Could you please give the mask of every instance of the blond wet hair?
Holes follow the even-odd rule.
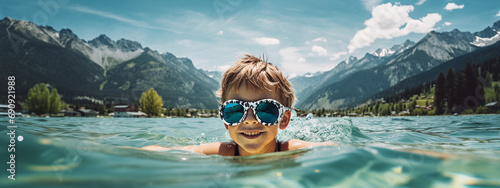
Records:
[[[232,88],[236,90],[244,84],[248,87],[256,91],[270,91],[275,90],[279,97],[278,101],[287,107],[292,108],[295,101],[295,96],[291,84],[278,67],[268,62],[264,57],[260,58],[245,53],[244,57],[235,62],[224,74],[221,83],[221,88],[216,92],[217,96],[221,98],[221,103],[227,100],[227,95]]]

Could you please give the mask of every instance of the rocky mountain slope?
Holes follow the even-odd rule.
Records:
[[[191,60],[184,58],[179,58],[169,53],[160,53],[151,49],[142,47],[140,43],[124,39],[114,41],[103,34],[88,42],[81,39],[69,29],[63,29],[59,32],[48,26],[39,26],[31,22],[3,18],[0,22],[0,67],[3,75],[16,75],[16,89],[21,98],[25,98],[29,89],[37,83],[44,82],[57,89],[65,102],[118,103],[124,103],[137,102],[142,92],[152,87],[164,98],[164,102],[167,107],[202,108],[213,109],[217,108],[217,99],[213,93],[219,87],[217,82],[193,66]]]
[[[415,45],[392,57],[378,66],[353,73],[341,80],[319,88],[315,92],[299,102],[296,107],[304,109],[318,109],[322,108],[335,109],[355,106],[375,94],[394,86],[403,80],[412,76],[429,70],[456,57],[472,52],[490,43],[484,43],[484,41],[495,41],[500,29],[500,22],[496,22],[491,28],[489,27],[482,31],[474,33],[466,32],[462,32],[456,29],[449,32],[437,32],[433,31],[429,33]]]
[[[352,56],[345,60],[341,62],[335,67],[331,70],[325,72],[313,74],[309,74],[292,78],[290,81],[296,91],[297,98],[300,100],[305,99],[311,95],[317,92],[317,90],[337,82],[356,72],[372,68],[378,66],[411,47],[416,43],[408,40],[401,44],[395,45],[389,49],[379,49],[374,52],[370,53],[366,53],[364,57],[360,59]]]

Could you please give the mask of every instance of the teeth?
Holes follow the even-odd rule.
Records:
[[[260,134],[260,132],[243,132],[243,134],[251,136]]]

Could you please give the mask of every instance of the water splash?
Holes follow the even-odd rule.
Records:
[[[199,135],[189,142],[191,145],[202,144],[207,144],[208,142],[207,138],[205,133],[200,133],[200,135]]]
[[[286,129],[279,132],[278,137],[279,140],[283,140],[298,139],[311,142],[337,142],[345,143],[352,142],[353,130],[357,134],[361,134],[357,128],[353,124],[349,117],[335,118],[313,118],[312,115],[308,115],[308,117],[304,119],[299,118],[293,110],[291,121],[289,125]]]

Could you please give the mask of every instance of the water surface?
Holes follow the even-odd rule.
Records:
[[[25,140],[16,142],[16,181],[8,179],[9,172],[2,170],[1,187],[249,187],[500,187],[500,115],[483,115],[476,116],[396,117],[364,118],[314,118],[310,120],[294,117],[289,127],[278,135],[279,140],[298,139],[316,142],[328,141],[338,143],[338,146],[327,146],[243,157],[225,157],[214,155],[210,156],[178,150],[161,152],[153,152],[124,148],[120,146],[140,147],[155,144],[167,147],[186,145],[193,145],[231,140],[219,118],[84,118],[68,117],[62,118],[16,117],[16,136],[22,135]],[[9,143],[7,123],[2,123],[0,145],[6,149]],[[9,160],[9,154],[4,148],[0,155],[3,164]],[[1,117],[0,122],[7,122],[8,118]],[[4,169],[10,168],[4,164]]]

